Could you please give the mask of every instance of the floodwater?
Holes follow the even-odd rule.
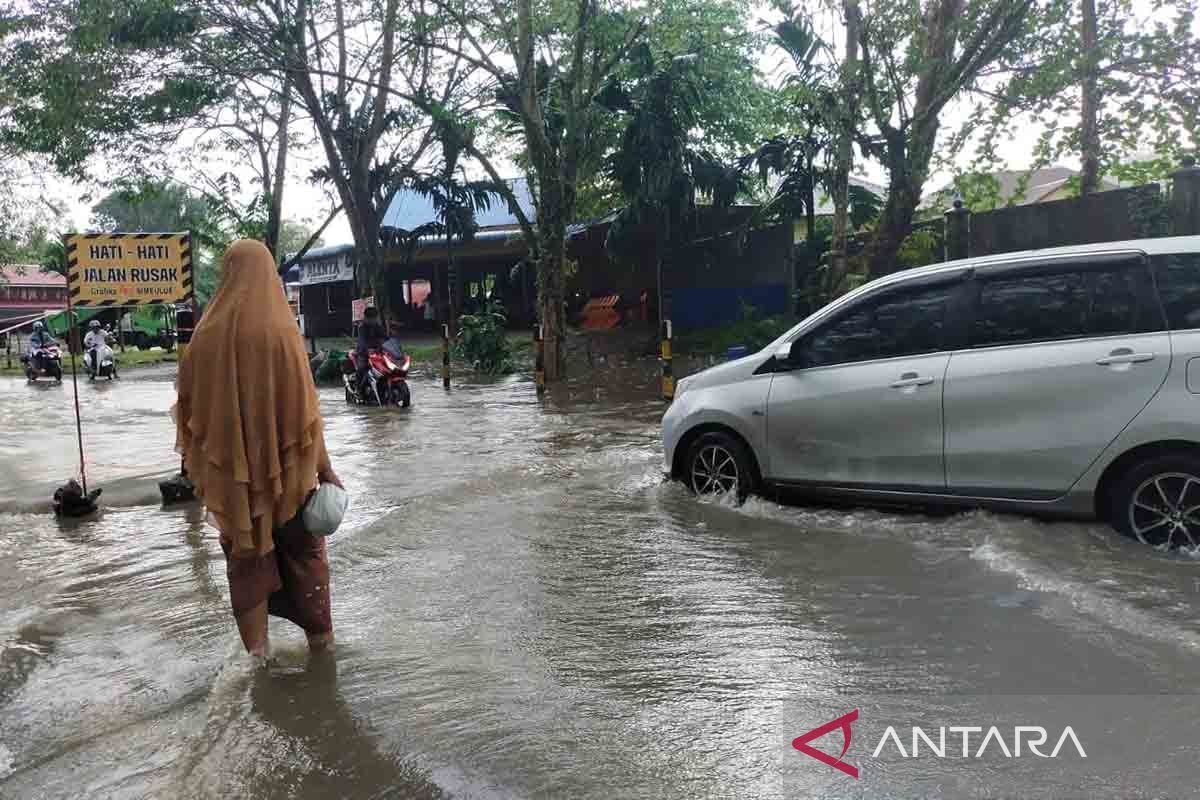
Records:
[[[321,390],[330,450],[353,499],[347,524],[330,540],[337,655],[309,661],[300,632],[272,620],[273,662],[259,668],[239,651],[216,535],[196,506],[160,508],[156,481],[174,470],[171,370],[132,371],[117,385],[80,385],[90,481],[104,489],[102,514],[84,522],[55,522],[47,501],[76,464],[70,382],[57,388],[0,380],[0,797],[410,797],[519,798],[1076,797],[1195,796],[1200,737],[1195,711],[1200,659],[1200,561],[1126,542],[1101,526],[971,513],[944,517],[787,506],[756,498],[741,508],[701,502],[662,480],[652,367],[605,371],[539,401],[527,377],[443,389],[428,376],[415,379],[413,409],[349,409],[336,389]],[[907,749],[910,725],[987,725],[1033,724],[1057,733],[1071,724],[1088,757],[1069,746],[1058,759],[1008,758],[994,747],[981,758],[961,758],[955,733],[946,758],[903,758],[891,747],[871,757],[885,727],[896,725]],[[793,749],[792,738],[854,709],[862,711],[844,759],[862,771],[857,780]],[[842,742],[837,730],[813,745],[838,756]]]

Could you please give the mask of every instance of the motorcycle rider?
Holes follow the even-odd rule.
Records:
[[[30,337],[29,342],[29,352],[35,369],[41,370],[45,368],[39,353],[40,349],[57,343],[56,340],[46,327],[42,321],[38,320],[33,323],[33,332]]]
[[[369,369],[368,351],[380,349],[386,337],[386,333],[380,321],[378,309],[372,306],[364,309],[364,318],[359,324],[357,336],[356,351],[357,381],[361,396],[366,397],[367,384],[366,380]]]
[[[99,320],[94,319],[89,322],[89,330],[84,339],[84,343],[85,357],[88,361],[88,367],[89,371],[95,371],[98,365],[96,363],[96,351],[99,346],[107,343],[106,338],[107,334],[101,327]]]

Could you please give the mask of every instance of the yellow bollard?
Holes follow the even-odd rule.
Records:
[[[534,332],[535,350],[535,378],[536,390],[539,395],[545,393],[545,351],[543,329],[542,325],[537,325]]]
[[[662,388],[662,397],[669,402],[673,400],[675,392],[675,381],[673,376],[672,359],[672,325],[670,320],[664,320],[663,324],[661,348]]]
[[[444,389],[449,390],[451,385],[450,372],[449,325],[445,323],[442,328],[442,376]]]

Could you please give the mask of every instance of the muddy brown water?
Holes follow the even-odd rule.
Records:
[[[981,513],[941,516],[797,507],[756,498],[741,508],[700,502],[662,479],[653,363],[638,368],[602,370],[539,401],[527,377],[442,388],[430,375],[417,378],[410,411],[348,408],[338,390],[321,390],[331,452],[353,498],[347,525],[331,540],[336,658],[309,661],[299,632],[272,621],[273,664],[257,669],[239,650],[216,536],[195,505],[161,509],[155,482],[173,469],[172,371],[133,372],[117,385],[80,385],[91,481],[104,489],[104,513],[87,521],[58,523],[47,513],[49,494],[75,467],[69,388],[0,382],[0,797],[561,797],[568,798],[1056,796],[1193,796],[1197,770],[1196,677],[1200,672],[1200,572],[1196,559],[1137,546],[1094,524],[1040,522]],[[1026,724],[1074,728],[1089,751],[1086,759],[930,758],[870,757],[885,724],[978,724],[1020,706]],[[793,750],[792,738],[855,707],[863,711],[845,760],[862,770],[857,781]],[[1130,724],[1148,754],[1121,760]],[[817,745],[837,756],[841,742],[836,731]]]

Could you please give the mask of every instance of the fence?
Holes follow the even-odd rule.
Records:
[[[1170,235],[1200,235],[1200,170],[1193,157],[1185,157],[1181,168],[1171,174],[1169,199],[1164,199],[1161,185],[1151,184],[1097,193],[1082,197],[973,213],[958,201],[945,212],[944,254],[946,260],[1060,246],[1096,243]]]

